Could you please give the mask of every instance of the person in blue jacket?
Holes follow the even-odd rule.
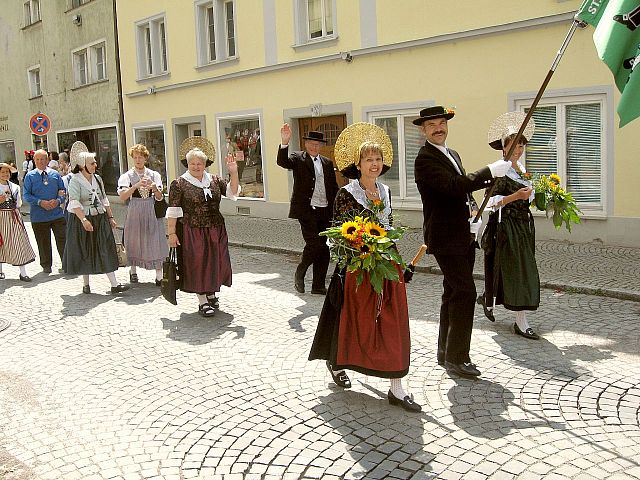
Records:
[[[62,259],[64,251],[66,238],[66,224],[63,207],[66,193],[64,182],[58,172],[48,167],[49,158],[46,150],[37,150],[34,154],[35,168],[26,174],[24,181],[24,200],[30,204],[30,214],[31,224],[38,248],[40,264],[45,274],[51,273],[52,259],[51,231],[53,233],[60,258]]]

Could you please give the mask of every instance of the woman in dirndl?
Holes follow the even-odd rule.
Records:
[[[114,273],[118,268],[118,260],[113,230],[117,226],[105,191],[103,182],[99,175],[95,174],[97,164],[94,153],[87,152],[83,142],[75,142],[71,152],[71,167],[74,174],[69,183],[67,210],[71,213],[67,227],[65,251],[62,259],[63,269],[66,274],[83,276],[83,293],[91,294],[89,275],[104,273],[110,281],[112,294],[119,294],[129,289],[128,285],[119,284]]]
[[[199,314],[205,317],[212,317],[219,306],[217,295],[222,285],[230,287],[232,283],[232,272],[228,246],[228,238],[223,217],[219,208],[222,195],[235,201],[240,192],[237,168],[233,155],[227,155],[226,164],[230,177],[230,182],[218,176],[209,174],[206,170],[215,156],[214,146],[204,137],[190,137],[181,144],[179,155],[185,159],[181,162],[189,169],[171,184],[169,191],[169,206],[167,210],[168,240],[169,247],[177,247],[178,267],[182,291],[196,294],[199,302]]]
[[[3,262],[20,267],[19,280],[30,283],[31,279],[27,274],[26,265],[35,260],[35,254],[30,244],[29,240],[19,208],[23,204],[19,186],[10,181],[14,168],[6,163],[0,163],[0,280],[5,278],[2,268]]]
[[[127,261],[130,268],[130,283],[138,283],[137,268],[150,269],[155,270],[155,284],[160,287],[162,278],[162,262],[167,257],[168,253],[164,223],[164,218],[156,218],[154,206],[155,201],[164,201],[162,181],[160,174],[150,169],[145,166],[150,155],[145,145],[137,144],[130,148],[128,152],[134,162],[134,167],[120,176],[118,183],[118,193],[121,200],[129,202],[124,231],[124,243],[127,254]]]
[[[487,210],[491,211],[487,225],[482,236],[482,247],[484,251],[485,292],[477,298],[477,303],[483,306],[485,317],[495,322],[494,309],[496,305],[502,305],[508,310],[515,312],[514,333],[529,339],[538,340],[539,336],[528,323],[526,312],[538,310],[540,300],[540,282],[535,257],[535,227],[530,205],[535,195],[531,180],[527,178],[525,167],[519,160],[523,153],[527,142],[533,137],[535,125],[532,118],[509,159],[512,165],[506,175],[496,180],[495,189],[487,204]],[[526,114],[519,112],[507,112],[495,120],[490,127],[488,137],[490,147],[502,151],[505,158]]]
[[[410,336],[407,298],[404,272],[396,265],[399,275],[399,281],[383,280],[382,294],[375,293],[366,272],[361,284],[357,285],[357,272],[336,269],[329,286],[308,360],[324,359],[334,381],[339,387],[350,388],[351,382],[344,370],[348,369],[372,376],[390,379],[390,386],[387,396],[390,405],[397,405],[410,412],[421,412],[421,407],[403,387],[401,379],[408,374],[410,362]],[[346,128],[337,140],[335,151],[336,163],[341,173],[352,180],[339,190],[334,203],[333,222],[340,225],[345,214],[374,218],[386,229],[391,229],[393,224],[390,189],[377,178],[390,168],[393,157],[391,141],[382,128],[368,123],[356,123]],[[383,208],[372,211],[372,204],[383,203]]]

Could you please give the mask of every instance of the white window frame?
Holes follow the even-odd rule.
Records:
[[[194,2],[196,21],[197,65],[204,66],[219,63],[238,58],[238,44],[236,11],[236,0],[198,0]],[[210,23],[210,11],[213,15],[214,37],[213,42],[215,51],[211,52]],[[230,25],[227,19],[229,5],[231,6],[233,14]],[[233,42],[233,52],[230,46]]]
[[[70,0],[70,9],[78,8],[83,5],[90,2],[92,0]]]
[[[23,3],[23,18],[26,26],[31,25],[41,20],[40,0],[25,0]]]
[[[28,82],[29,86],[30,98],[36,98],[42,96],[42,80],[40,64],[31,66],[27,70],[27,74]]]
[[[404,117],[419,117],[418,111],[424,107],[423,103],[416,103],[367,107],[363,108],[363,116],[367,122],[375,124],[375,119],[382,118],[396,117],[398,128],[398,147],[397,151],[398,163],[398,172],[399,192],[392,192],[394,208],[421,208],[421,201],[419,193],[414,196],[408,196],[407,164],[406,151]],[[425,142],[421,136],[422,144]]]
[[[138,72],[138,80],[143,80],[149,78],[153,78],[170,74],[169,73],[168,42],[166,16],[164,12],[160,14],[135,22],[136,48]]]
[[[611,87],[596,87],[587,89],[575,89],[552,92],[546,92],[538,106],[556,106],[556,133],[564,132],[563,136],[556,135],[557,174],[561,177],[563,188],[567,183],[566,134],[566,122],[565,107],[569,105],[591,104],[595,103],[600,105],[601,131],[601,166],[600,195],[601,200],[599,204],[579,202],[578,205],[585,216],[596,218],[612,214],[613,192],[613,140],[612,135],[614,118],[613,109],[613,93]],[[509,96],[509,103],[512,110],[523,111],[531,105],[535,94],[514,94]]]
[[[295,31],[296,37],[294,46],[298,46],[334,40],[338,38],[337,29],[337,9],[335,0],[321,0],[322,20],[322,29],[323,35],[315,38],[311,38],[311,34],[309,28],[309,23],[308,0],[294,0]],[[332,33],[327,33],[328,29],[326,23],[326,15],[325,13],[327,8],[331,8],[332,28]]]
[[[72,53],[72,64],[74,76],[74,84],[76,88],[108,80],[107,73],[107,60],[106,39],[100,40],[73,50]],[[100,69],[98,61],[100,49],[102,52],[102,66]],[[84,83],[81,74],[84,69],[85,76]],[[100,70],[102,73],[102,78],[100,78]]]

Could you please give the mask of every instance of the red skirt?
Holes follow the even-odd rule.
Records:
[[[180,241],[181,245],[179,252],[180,256],[179,260],[182,285],[181,290],[187,292],[202,294],[212,294],[220,291],[221,285],[232,286],[232,272],[228,244],[228,237],[224,224],[210,227],[191,227],[184,222],[182,229]]]
[[[367,374],[387,378],[398,378],[407,375],[410,362],[410,332],[406,288],[404,282],[395,282],[384,279],[382,292],[378,295],[369,284],[369,275],[365,273],[363,282],[357,287],[356,273],[347,273],[345,278],[344,293],[337,336],[335,369],[345,368]],[[403,273],[396,264],[401,280]]]

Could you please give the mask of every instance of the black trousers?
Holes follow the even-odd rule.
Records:
[[[40,263],[43,269],[46,268],[50,269],[52,265],[52,255],[51,234],[52,230],[55,238],[57,249],[61,259],[63,258],[66,238],[66,222],[64,217],[55,220],[46,222],[32,222],[31,224],[35,237],[38,248]]]
[[[447,255],[433,254],[444,276],[443,284],[444,290],[440,312],[438,347],[438,357],[452,363],[470,362],[469,354],[476,294],[476,289],[473,277],[473,268],[475,260],[475,245],[471,244],[466,255]]]
[[[300,278],[304,277],[309,266],[313,264],[313,272],[312,289],[320,289],[325,288],[325,284],[326,276],[330,260],[330,253],[324,236],[319,236],[319,232],[327,229],[330,225],[332,213],[328,207],[317,207],[312,210],[312,214],[298,219],[301,226],[302,233],[305,243],[300,263],[297,268],[296,272],[296,276]]]

